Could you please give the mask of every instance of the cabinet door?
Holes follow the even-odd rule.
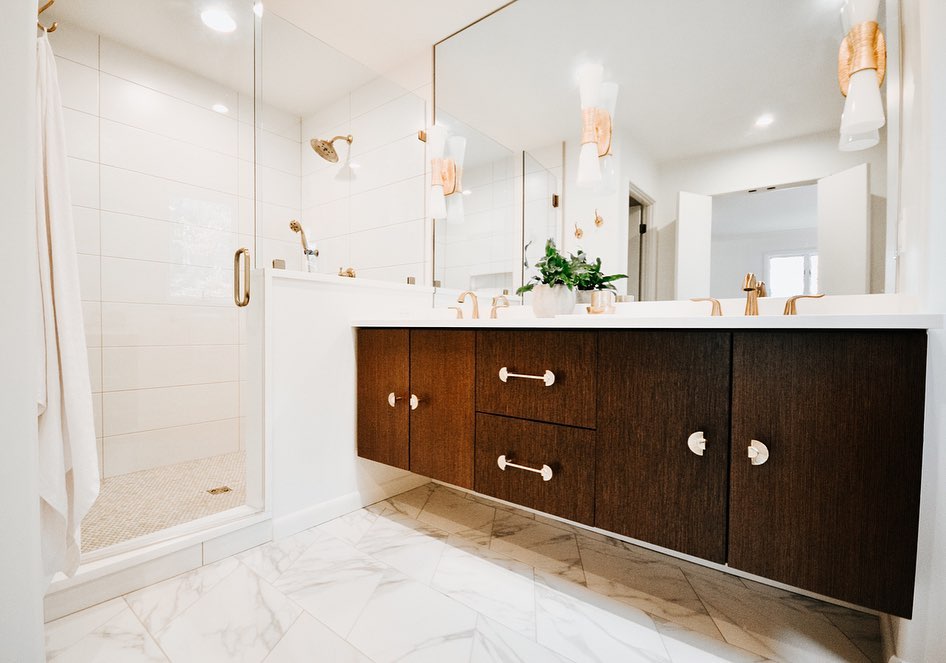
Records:
[[[404,469],[409,469],[409,331],[405,329],[371,329],[358,329],[357,336],[357,416],[358,456]],[[397,399],[392,407],[388,395],[393,393]]]
[[[410,341],[411,393],[419,398],[418,407],[410,412],[410,470],[419,474],[469,489],[473,489],[473,459],[475,348],[475,332],[454,330],[412,330]]]
[[[595,434],[591,430],[478,413],[476,417],[475,491],[585,524],[592,524],[594,516],[594,454]],[[502,470],[497,461],[502,456],[508,462],[537,470],[547,466],[552,475],[547,480],[539,473],[508,465]]]
[[[729,564],[735,568],[849,602],[905,617],[911,616],[917,544],[923,426],[926,333],[922,331],[870,331],[800,332],[747,332],[734,334]],[[746,451],[753,438],[767,446],[769,456],[765,464],[751,465]]]
[[[596,471],[596,526],[611,531],[716,562],[725,562],[726,515],[729,451],[729,402],[731,335],[725,332],[653,331],[600,332],[598,342],[598,431]],[[701,430],[706,441],[702,457],[689,449],[688,438]]]
[[[596,420],[594,383],[595,357],[595,336],[594,332],[514,330],[490,330],[477,332],[476,383],[477,411],[541,421],[593,428]],[[514,375],[543,376],[548,373],[551,380],[533,379]],[[502,367],[508,372],[505,380],[500,377]]]

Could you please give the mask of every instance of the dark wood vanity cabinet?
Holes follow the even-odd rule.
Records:
[[[726,562],[726,528],[729,460],[729,408],[731,335],[727,332],[677,331],[603,331],[598,334],[597,388],[598,398],[598,422],[596,459],[595,526],[719,563]],[[695,451],[688,443],[691,436],[705,440]]]
[[[926,339],[925,331],[767,331],[733,333],[732,443],[728,561],[732,567],[804,589],[900,616],[911,616],[917,545],[923,428]],[[746,454],[754,439],[768,450],[768,460],[755,466]]]
[[[387,329],[360,329],[357,336],[357,418],[358,456],[411,471],[468,489],[473,488],[473,430],[474,332],[462,331]]]
[[[921,330],[447,330],[359,329],[358,334],[358,455],[512,502],[844,601],[904,617],[911,616],[918,530],[927,334]]]

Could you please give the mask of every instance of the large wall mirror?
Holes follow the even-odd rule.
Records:
[[[845,32],[840,11],[845,0],[588,0],[581,2],[516,1],[435,46],[435,117],[505,150],[524,165],[512,181],[522,214],[508,214],[502,241],[512,238],[516,260],[528,266],[528,254],[542,234],[558,239],[567,251],[585,250],[592,257],[601,256],[606,272],[629,274],[619,291],[640,300],[741,296],[742,277],[749,271],[767,282],[771,296],[807,293],[856,294],[895,292],[899,84],[899,32],[896,1],[880,2],[878,22],[887,39],[887,76],[881,88],[887,120],[875,145],[856,151],[839,150],[839,127],[845,102],[838,84],[838,49]],[[604,80],[617,85],[610,158],[598,184],[579,185],[582,122],[579,73],[589,65],[601,65]],[[451,263],[479,264],[481,245],[463,240],[450,251],[435,251],[435,274],[463,273]],[[559,209],[536,204],[535,188],[558,195]],[[470,287],[469,275],[443,283],[448,287]],[[527,274],[525,268],[503,281],[516,286]],[[462,224],[478,222],[468,214]]]

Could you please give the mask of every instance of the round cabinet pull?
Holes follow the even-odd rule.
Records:
[[[409,401],[411,410],[415,410],[419,407],[420,400],[415,394],[411,394]]]
[[[396,401],[401,399],[397,397],[396,397],[394,392],[392,392],[388,394],[387,401],[390,407],[394,408],[396,405]]]
[[[513,378],[539,380],[543,381],[546,387],[552,386],[555,382],[555,375],[551,370],[547,370],[541,375],[536,375],[518,374],[509,372],[507,367],[502,367],[499,371],[499,378],[503,383],[507,382],[509,378]]]
[[[543,464],[541,469],[532,468],[527,466],[516,464],[508,460],[505,455],[500,455],[497,459],[497,464],[502,471],[509,467],[535,473],[540,474],[543,480],[547,482],[553,478],[553,471],[547,464]]]
[[[747,448],[748,456],[752,465],[762,465],[769,459],[769,451],[766,445],[760,441],[753,439],[749,447]]]
[[[687,444],[690,450],[695,454],[699,456],[703,456],[706,448],[706,444],[707,440],[705,439],[703,431],[697,431],[690,435],[687,441]]]

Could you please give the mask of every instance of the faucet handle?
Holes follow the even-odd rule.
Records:
[[[767,292],[766,285],[764,281],[758,281],[756,288],[758,292],[758,297],[768,297]]]
[[[456,319],[463,319],[463,312],[461,307],[459,306],[449,306],[451,307],[447,307],[451,310],[455,310],[456,312]]]
[[[797,315],[797,300],[807,298],[815,299],[824,297],[823,293],[813,295],[798,295],[790,297],[786,302],[783,312],[783,315]]]
[[[710,297],[706,297],[704,298],[691,298],[690,302],[691,301],[696,302],[712,302],[711,317],[720,317],[724,314],[722,314],[721,304],[718,299]]]

